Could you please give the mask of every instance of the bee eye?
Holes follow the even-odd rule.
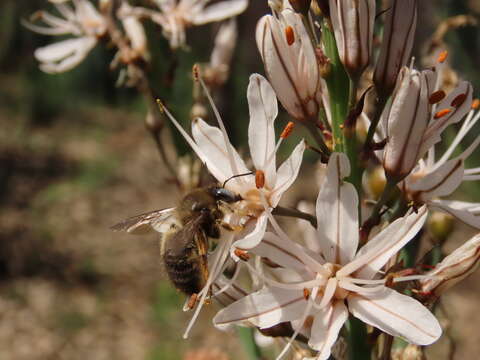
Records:
[[[224,188],[216,188],[213,190],[214,196],[217,200],[220,200],[228,203],[232,203],[241,200],[240,196]]]

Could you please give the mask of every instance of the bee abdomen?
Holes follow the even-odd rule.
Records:
[[[176,256],[167,251],[164,255],[165,268],[170,279],[176,288],[188,295],[200,292],[204,285],[204,281],[202,276],[199,256],[191,256],[187,253],[181,256]]]

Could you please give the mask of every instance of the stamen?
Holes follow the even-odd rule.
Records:
[[[336,278],[330,278],[327,283],[321,302],[320,300],[319,308],[323,308],[329,304],[334,296],[335,292],[338,282]]]
[[[229,289],[235,281],[237,277],[240,272],[240,262],[236,267],[235,271],[231,279],[228,280],[222,288],[221,288],[212,295],[212,297],[216,297],[218,296]]]
[[[258,189],[262,189],[265,185],[265,173],[261,170],[256,170],[255,175],[255,180],[256,188]]]
[[[235,160],[232,148],[229,143],[229,139],[223,121],[210,93],[208,88],[204,82],[199,70],[198,66],[194,67],[194,75],[198,80],[201,86],[204,91],[211,106],[224,138],[224,144],[227,151],[228,156],[232,173],[235,174],[239,174],[239,172]],[[237,179],[244,184],[244,179],[240,177]]]
[[[434,118],[434,119],[438,119],[443,117],[447,115],[453,111],[450,109],[442,109],[435,113]]]
[[[233,239],[233,234],[228,237],[228,240],[224,241],[219,248],[219,252],[217,254],[208,278],[206,284],[200,292],[201,295],[198,306],[196,308],[195,312],[190,321],[183,335],[183,339],[187,339],[190,331],[192,328],[203,306],[206,302],[206,298],[209,293],[210,287],[214,280],[218,275],[218,270],[221,270],[224,262],[230,251],[224,251],[230,248],[231,243]]]
[[[472,102],[471,108],[474,110],[477,110],[480,106],[480,99],[474,99]]]
[[[247,251],[237,248],[234,250],[234,254],[243,261],[248,261],[250,259],[250,255]]]
[[[431,94],[429,98],[429,103],[433,105],[439,102],[445,98],[446,94],[443,90],[438,90]]]
[[[451,106],[457,108],[461,106],[463,104],[467,97],[467,94],[460,94],[454,98],[451,103]]]
[[[448,56],[448,52],[449,51],[445,50],[441,52],[440,53],[437,58],[437,62],[440,63],[444,63]]]
[[[198,299],[198,294],[195,293],[191,295],[188,301],[188,303],[187,305],[190,310],[194,308],[196,303]]]
[[[291,134],[294,128],[295,124],[292,122],[288,122],[284,129],[283,130],[280,136],[280,138],[285,139]]]
[[[305,288],[303,289],[303,293],[305,300],[308,300],[310,296],[311,293],[309,289]]]
[[[287,26],[285,29],[285,33],[287,44],[290,46],[294,43],[295,39],[295,37],[293,29],[291,26]]]

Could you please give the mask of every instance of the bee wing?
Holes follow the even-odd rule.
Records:
[[[162,233],[168,230],[172,224],[178,221],[175,216],[176,212],[175,208],[169,208],[165,209],[152,211],[128,218],[119,223],[112,226],[111,229],[114,231],[122,231],[137,235],[145,234],[153,230]]]

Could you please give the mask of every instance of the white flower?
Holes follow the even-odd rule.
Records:
[[[221,21],[238,15],[244,11],[248,5],[248,0],[224,0],[210,5],[206,5],[212,0],[155,0],[156,5],[160,8],[161,12],[155,12],[151,14],[151,19],[155,22],[162,26],[165,36],[169,39],[171,48],[176,48],[184,46],[186,41],[186,37],[185,32],[187,27],[206,24],[206,23]]]
[[[330,12],[330,16],[337,44],[339,56],[345,68],[352,78],[358,77],[369,64],[372,51],[373,35],[373,31],[375,16],[375,0],[329,0]]]
[[[480,168],[465,169],[465,161],[480,143],[480,137],[476,138],[460,155],[452,158],[452,155],[460,143],[480,118],[480,113],[471,110],[463,122],[453,141],[440,158],[436,159],[433,145],[429,150],[426,158],[420,160],[409,176],[401,183],[400,187],[408,199],[419,206],[425,204],[432,210],[437,210],[451,215],[471,226],[480,229],[480,203],[476,203],[442,199],[450,195],[465,181],[474,181],[480,179]],[[450,104],[460,97],[465,98],[457,115],[461,117],[470,108],[471,100],[471,85],[463,81],[451,94],[438,104],[437,108],[444,109],[453,108]],[[443,118],[439,118],[432,126],[437,125]]]
[[[135,59],[141,58],[148,62],[150,56],[148,50],[147,38],[143,26],[139,20],[140,16],[136,14],[135,9],[125,2],[122,3],[117,13],[118,17],[121,21],[129,42],[130,47],[128,50],[128,54],[123,54],[123,61],[127,63]]]
[[[471,274],[478,268],[480,257],[480,234],[477,234],[465,243],[443,259],[440,263],[436,265],[434,269],[427,273],[427,275],[431,276],[420,281],[421,285],[421,291],[427,296],[431,296],[438,297],[451,287]]]
[[[295,148],[289,158],[277,169],[276,164],[276,152],[283,139],[282,136],[276,145],[274,126],[274,121],[278,113],[277,100],[274,92],[267,80],[260,75],[254,73],[250,78],[247,94],[250,113],[250,121],[248,131],[248,139],[251,157],[255,168],[255,176],[249,175],[232,178],[239,175],[251,173],[245,163],[229,141],[222,120],[218,117],[220,128],[209,125],[200,118],[195,119],[192,124],[193,140],[166,110],[168,115],[199,157],[206,165],[211,173],[221,184],[228,180],[226,187],[242,196],[243,200],[236,209],[237,219],[245,227],[245,231],[237,237],[234,247],[242,249],[249,249],[257,245],[261,240],[265,232],[268,215],[264,208],[276,208],[283,194],[297,178],[306,144],[302,140]]]
[[[42,34],[51,35],[66,35],[70,34],[75,36],[75,38],[68,39],[43,47],[36,49],[34,55],[37,60],[41,62],[40,69],[45,72],[50,73],[59,73],[67,71],[79,64],[84,59],[97,43],[98,39],[106,33],[106,24],[104,19],[93,5],[87,0],[72,0],[74,8],[65,3],[68,1],[59,2],[51,1],[62,17],[56,16],[44,11],[37,13],[39,18],[48,26],[40,26],[26,22],[22,23],[31,30]]]
[[[297,330],[310,333],[309,345],[319,352],[318,359],[328,359],[333,345],[349,313],[367,323],[393,336],[399,336],[414,344],[427,345],[438,339],[441,333],[441,326],[428,309],[414,299],[385,286],[385,279],[379,279],[384,264],[414,237],[423,225],[427,216],[426,207],[420,208],[417,213],[410,213],[390,224],[358,251],[358,198],[353,186],[343,180],[350,172],[348,160],[344,154],[333,153],[330,159],[327,171],[327,179],[318,197],[317,204],[318,240],[323,257],[309,249],[293,242],[272,222],[277,231],[278,236],[270,234],[250,253],[256,253],[287,269],[291,269],[301,276],[303,281],[285,283],[266,278],[268,286],[232,304],[219,312],[214,319],[214,324],[219,327],[234,323],[250,322],[261,328],[269,327],[281,322],[290,321],[300,324]],[[411,280],[419,277],[394,278],[394,282]],[[305,328],[305,323],[311,323],[311,328]]]
[[[461,120],[470,109],[472,98],[472,86],[467,82],[462,82],[447,96],[435,104],[435,96],[438,79],[438,71],[426,70],[421,72],[404,67],[399,76],[391,105],[383,112],[381,121],[387,139],[387,143],[383,151],[383,163],[387,178],[399,181],[405,178],[432,146],[441,140],[441,134],[446,127]]]
[[[321,101],[321,80],[314,48],[300,15],[295,13],[289,6],[282,11],[277,18],[271,15],[265,15],[259,20],[256,30],[256,42],[264,64],[266,73],[282,105],[293,118],[299,121],[316,121]]]

